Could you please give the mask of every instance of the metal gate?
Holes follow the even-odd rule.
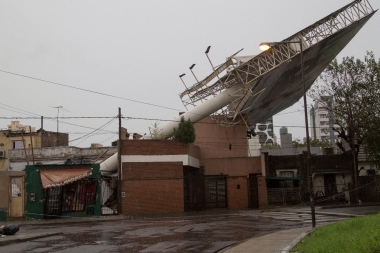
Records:
[[[193,176],[194,175],[184,176],[184,210],[187,211],[197,211],[204,210],[205,208],[205,185],[204,181],[205,181],[203,174],[202,176],[197,175]]]
[[[118,208],[117,195],[117,178],[115,177],[102,177],[101,184],[101,211],[102,215],[116,215],[117,213]]]
[[[23,217],[24,204],[24,177],[10,177],[9,190],[9,217],[12,218],[18,218]]]
[[[226,179],[224,175],[219,175],[221,176],[205,176],[205,207],[208,208],[227,208],[227,204]]]
[[[62,212],[62,187],[53,187],[51,188],[47,188],[45,191],[46,200],[45,205],[45,217],[46,219],[53,218],[58,218],[61,216]]]
[[[258,188],[257,174],[250,174],[248,179],[249,191],[249,208],[259,208]]]

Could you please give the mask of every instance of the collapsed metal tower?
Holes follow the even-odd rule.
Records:
[[[193,107],[183,114],[160,128],[160,135],[166,138],[172,136],[174,129],[182,117],[195,123],[210,115],[218,123],[229,127],[243,118],[249,127],[289,107],[298,101],[303,95],[303,85],[301,81],[301,60],[299,44],[279,44],[256,56],[240,66],[235,66],[233,60],[237,53],[228,58],[226,62],[215,68],[213,72],[203,80],[198,82],[181,93],[180,97],[186,108]],[[308,90],[312,84],[327,66],[360,30],[376,11],[372,8],[368,0],[356,0],[282,41],[302,41],[304,64],[305,85]],[[117,153],[100,164],[100,171],[114,171],[117,167]]]
[[[292,83],[277,79],[285,74],[274,70],[293,60],[298,64],[292,64],[294,74],[298,76],[300,69],[300,49],[298,44],[280,44],[258,55],[240,66],[235,66],[233,62],[234,57],[237,53],[228,58],[226,62],[215,68],[213,73],[180,94],[181,99],[185,107],[191,106],[195,107],[225,91],[232,87],[239,87],[228,92],[231,102],[211,114],[212,118],[222,125],[231,125],[239,115],[246,117],[248,124],[252,125],[285,109],[300,99],[303,95],[298,91],[301,86],[299,78],[293,78]],[[346,45],[364,24],[375,12],[367,0],[355,1],[334,12],[306,28],[284,40],[285,41],[302,41],[305,56],[305,62],[309,69],[306,74],[308,89],[327,65]],[[319,62],[314,62],[314,66],[310,66],[310,60],[320,55],[325,47],[330,47],[329,61]],[[314,52],[310,49],[321,44],[326,44],[327,40],[329,44],[322,46],[320,52]],[[347,36],[338,36],[344,29],[351,34]],[[262,113],[257,112],[270,106],[274,107]],[[331,37],[337,37],[338,41],[333,41]],[[226,72],[223,77],[219,78],[223,71]],[[339,42],[340,47],[332,47]],[[268,73],[272,76],[264,78]],[[296,89],[288,89],[289,85]],[[284,70],[291,71],[288,67]],[[210,82],[216,78],[216,82]]]

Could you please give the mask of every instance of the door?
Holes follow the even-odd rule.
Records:
[[[24,204],[23,198],[24,200],[24,177],[10,177],[9,190],[9,197],[10,195],[9,204],[9,217],[12,218],[18,218],[23,217],[23,213],[24,207],[23,202]]]
[[[248,181],[249,180],[248,185],[249,183],[249,208],[259,208],[258,188],[257,174],[251,174],[250,173]]]
[[[50,218],[58,218],[61,216],[62,212],[62,187],[53,187],[51,188],[47,188],[45,191],[46,200],[45,205],[45,218],[49,219]]]
[[[227,199],[226,184],[226,180],[225,176],[205,176],[205,207],[208,208],[227,208]]]
[[[337,190],[336,189],[336,178],[335,174],[324,174],[324,191],[325,189],[324,195],[327,196],[331,196],[335,194],[336,194]]]

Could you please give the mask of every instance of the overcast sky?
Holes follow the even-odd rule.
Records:
[[[178,76],[185,72],[184,81],[189,85],[196,82],[188,68],[194,63],[198,64],[193,69],[198,79],[202,79],[212,71],[204,52],[208,45],[212,46],[209,55],[215,66],[222,63],[226,57],[243,48],[239,56],[260,54],[258,46],[262,41],[280,41],[292,35],[350,2],[346,0],[273,0],[261,1],[253,0],[177,1],[126,1],[8,1],[2,0],[0,4],[0,129],[6,129],[11,120],[3,117],[18,117],[22,124],[41,128],[40,119],[23,119],[23,117],[45,117],[44,130],[57,131],[57,106],[63,107],[59,112],[59,117],[117,117],[119,106],[124,117],[141,118],[121,121],[129,132],[148,133],[148,127],[154,123],[172,119],[185,110],[178,95],[185,89]],[[117,139],[117,119],[107,125],[111,118],[84,119],[66,118],[60,119],[59,130],[70,134],[70,146],[87,147],[92,143],[101,143],[106,146]],[[338,60],[347,55],[363,58],[367,51],[373,51],[376,57],[380,58],[380,14],[376,13],[338,56]],[[293,137],[302,139],[305,135],[302,103],[298,102],[274,118],[275,134],[279,135],[278,128],[286,125]],[[76,139],[104,126],[107,132],[99,131],[87,138]],[[371,0],[372,7],[377,10],[380,6],[379,1]],[[98,93],[87,92],[82,89],[93,91]],[[103,93],[111,96],[96,94]]]

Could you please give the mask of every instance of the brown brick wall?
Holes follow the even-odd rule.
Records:
[[[200,155],[199,146],[197,146],[194,144],[188,144],[188,153],[187,153],[188,155],[199,159],[200,157]]]
[[[226,175],[233,176],[246,176],[249,174],[261,173],[261,161],[262,163],[261,157],[243,157],[239,158],[233,157],[231,158],[205,159],[201,159],[201,166],[203,166],[205,175],[219,175],[222,173]]]
[[[42,131],[38,133],[41,135],[41,148],[48,147],[64,146],[68,146],[69,144],[69,135],[66,133],[58,133],[58,138],[57,137],[57,133],[55,132],[48,131],[42,130]]]
[[[135,215],[146,213],[184,212],[183,172],[183,167],[182,162],[162,162],[160,163],[123,163],[123,170],[122,193],[124,191],[126,196],[122,198],[122,214]]]
[[[231,209],[237,209],[248,208],[248,190],[247,179],[246,175],[241,177],[228,177],[227,180],[227,196],[228,208]],[[238,186],[240,186],[240,189],[238,189]]]
[[[198,159],[198,147],[194,146],[194,144],[186,144],[182,142],[171,140],[127,140],[122,142],[122,148],[121,155],[152,155],[150,156],[158,155],[179,155],[188,154]]]
[[[123,180],[139,180],[144,179],[148,180],[157,179],[174,179],[183,178],[183,166],[182,162],[136,162],[130,163],[132,162],[127,162],[122,164],[123,172],[122,177],[123,175]]]
[[[131,215],[138,215],[150,213],[184,212],[184,206],[183,179],[178,179],[176,180],[145,180],[123,181],[122,184],[122,192],[126,192],[126,196],[122,200],[122,214]]]
[[[208,117],[194,125],[196,133],[196,140],[194,144],[199,146],[200,152],[200,157],[203,158],[242,157],[247,157],[248,155],[246,131],[246,127],[244,123],[239,123],[231,127],[224,127],[219,125],[209,117]],[[229,144],[231,144],[231,151],[229,148]]]

